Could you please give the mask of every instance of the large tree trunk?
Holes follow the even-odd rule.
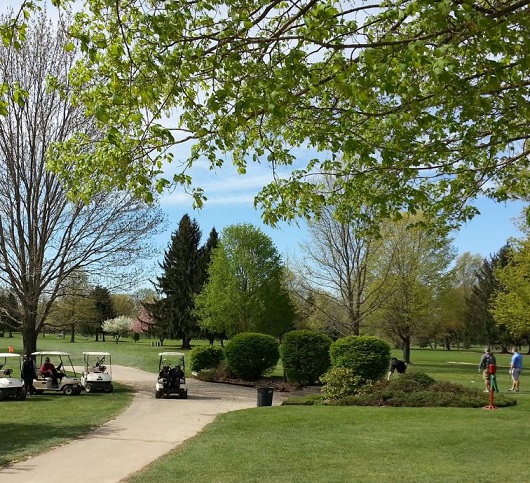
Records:
[[[410,337],[406,337],[402,339],[403,347],[403,360],[405,363],[410,364],[410,354],[411,350]]]
[[[187,350],[191,349],[191,342],[192,338],[190,337],[183,336],[182,341],[182,349]]]
[[[36,330],[36,321],[35,317],[28,317],[22,325],[23,345],[23,353],[29,355],[37,350],[37,338],[38,334]]]
[[[71,324],[70,326],[71,330],[70,335],[70,342],[73,343],[75,342],[75,324]]]

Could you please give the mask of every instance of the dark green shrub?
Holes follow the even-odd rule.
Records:
[[[241,378],[246,380],[253,381],[258,379],[265,374],[273,370],[278,362],[279,358],[279,345],[275,338],[269,335],[257,333],[241,333],[229,340],[225,348],[225,357],[231,369]]]
[[[190,364],[191,370],[197,372],[206,369],[216,368],[224,359],[224,349],[219,346],[196,346],[190,353]]]
[[[330,365],[329,349],[332,342],[331,338],[320,332],[309,330],[297,330],[286,333],[280,348],[282,363],[288,380],[296,382],[302,385],[312,384],[318,381],[319,377],[329,369]]]
[[[382,378],[387,373],[390,360],[390,345],[384,341],[376,337],[366,336],[347,336],[332,343],[330,347],[330,354],[331,362],[333,367],[344,367],[352,369],[356,375],[360,376],[362,379],[375,381]]]

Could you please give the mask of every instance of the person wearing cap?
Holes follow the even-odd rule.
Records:
[[[23,361],[21,371],[21,375],[23,380],[26,393],[30,395],[34,395],[36,391],[34,386],[33,381],[35,377],[35,367],[33,359],[26,354],[23,357]]]
[[[519,392],[520,380],[519,382],[521,372],[523,367],[523,356],[519,352],[517,347],[513,347],[512,352],[512,356],[510,364],[510,373],[512,377],[512,387],[508,390],[510,391]]]
[[[490,392],[491,387],[490,386],[490,376],[489,365],[496,365],[496,360],[495,356],[491,353],[490,348],[485,348],[484,353],[480,361],[478,368],[478,372],[482,371],[485,385],[485,392]]]

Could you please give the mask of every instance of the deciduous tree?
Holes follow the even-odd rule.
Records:
[[[405,217],[400,223],[388,223],[385,229],[384,238],[387,245],[387,258],[379,261],[389,273],[384,287],[388,294],[377,316],[379,330],[402,348],[405,362],[410,362],[410,349],[415,337],[419,336],[422,332],[430,331],[439,311],[439,298],[450,281],[450,265],[454,258],[454,251],[448,239],[441,239],[435,234],[429,233],[417,226],[418,218]]]
[[[320,211],[322,205],[335,206],[344,220],[362,218],[367,203],[380,221],[404,211],[423,212],[425,221],[444,215],[448,223],[463,221],[477,212],[468,202],[481,194],[497,200],[526,196],[530,193],[528,125],[530,120],[529,88],[530,0],[454,1],[346,2],[223,0],[205,2],[129,0],[86,0],[70,33],[79,40],[86,55],[71,80],[78,85],[78,98],[99,121],[106,134],[91,153],[82,152],[83,136],[71,137],[52,161],[81,197],[104,184],[132,188],[148,197],[155,178],[160,189],[168,183],[160,176],[162,161],[176,156],[183,165],[172,180],[188,188],[190,164],[205,157],[216,169],[229,158],[243,174],[250,160],[271,165],[271,181],[256,198],[268,223]],[[312,178],[323,173],[336,173],[334,189],[325,191]],[[296,157],[299,146],[321,152],[306,163]],[[170,149],[184,143],[194,144],[190,155]],[[202,187],[193,185],[196,202],[200,205],[205,197]],[[283,164],[296,169],[285,176],[276,176]]]
[[[127,288],[126,284],[137,281],[133,270],[137,263],[154,254],[145,238],[156,232],[161,220],[160,211],[125,192],[101,190],[86,203],[71,201],[61,180],[46,168],[46,152],[52,143],[65,140],[75,133],[82,133],[87,143],[82,150],[90,151],[90,143],[103,136],[81,106],[69,102],[70,87],[68,77],[79,53],[65,50],[65,25],[53,26],[42,16],[38,16],[25,33],[25,40],[18,50],[12,45],[0,46],[0,85],[8,86],[0,91],[3,103],[0,127],[0,284],[9,288],[16,296],[19,303],[25,353],[36,351],[37,334],[42,330],[55,299],[61,295],[62,285],[70,275],[82,270],[96,283],[101,280],[114,287]],[[55,79],[56,90],[48,88],[50,78]]]
[[[508,263],[503,267],[497,267],[494,271],[494,275],[499,283],[499,287],[491,301],[491,311],[496,324],[506,327],[516,340],[520,340],[524,336],[530,335],[530,284],[528,278],[530,270],[530,236],[520,240],[513,240],[508,253]]]
[[[116,344],[118,344],[120,338],[128,333],[131,329],[131,325],[132,319],[129,317],[123,316],[119,316],[113,319],[109,319],[103,322],[102,327],[103,331],[113,335],[115,339]]]
[[[285,273],[281,258],[269,237],[257,228],[249,224],[240,224],[227,227],[223,230],[218,248],[214,250],[209,270],[209,278],[201,293],[197,296],[195,301],[201,327],[215,332],[225,332],[230,335],[242,332],[257,332],[279,336],[290,328],[294,318],[294,308],[288,294],[285,283]]]

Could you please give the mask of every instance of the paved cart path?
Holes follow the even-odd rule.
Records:
[[[187,378],[188,400],[154,398],[155,374],[136,369],[120,366],[112,366],[113,380],[133,386],[135,393],[132,404],[122,414],[87,435],[42,454],[0,469],[0,483],[63,483],[77,480],[83,483],[116,483],[149,464],[197,433],[220,413],[257,406],[257,392],[255,388],[202,382]],[[274,393],[273,405],[280,404],[284,394]],[[79,397],[89,397],[82,393]]]

